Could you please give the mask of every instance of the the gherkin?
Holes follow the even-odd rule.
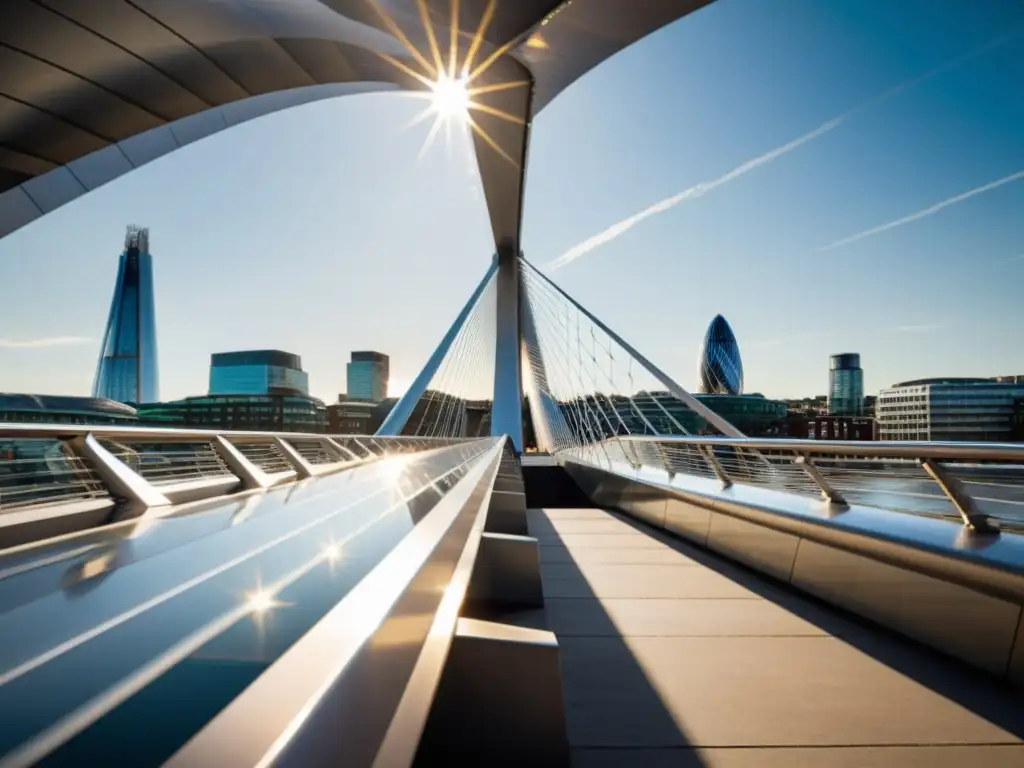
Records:
[[[737,340],[730,326],[723,316],[719,314],[711,322],[705,335],[698,362],[698,389],[699,393],[738,395],[743,393],[743,369]]]

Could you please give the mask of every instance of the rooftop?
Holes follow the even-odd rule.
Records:
[[[0,393],[0,411],[87,413],[99,413],[127,418],[138,418],[136,409],[123,403],[103,398],[54,395],[45,395],[18,393]]]

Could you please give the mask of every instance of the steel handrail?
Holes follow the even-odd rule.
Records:
[[[457,621],[461,596],[466,591],[495,480],[508,438],[484,438],[492,443],[461,463],[472,468],[378,565],[248,687],[213,718],[165,763],[169,766],[284,763],[325,764],[344,759],[361,765],[387,743],[390,765],[412,764],[419,735],[410,733],[412,724],[423,726]],[[361,687],[367,678],[379,681],[379,690],[361,706],[345,706],[363,695]],[[446,589],[436,589],[436,572],[452,571]],[[405,738],[395,739],[390,723],[400,716]],[[371,675],[385,664],[392,674],[380,679]],[[360,743],[336,736],[360,733]],[[320,736],[328,727],[335,737],[325,739]],[[418,591],[414,612],[409,597]],[[471,521],[472,525],[457,525],[458,520]]]
[[[90,433],[97,437],[126,437],[146,439],[172,438],[177,439],[199,438],[207,440],[220,435],[235,438],[274,438],[315,440],[327,437],[335,439],[342,438],[373,438],[373,435],[364,435],[325,433],[258,431],[211,429],[190,429],[116,425],[0,423],[0,440],[6,439],[55,438],[83,435]],[[409,435],[377,437],[378,439],[404,441],[424,440],[431,441],[466,441],[479,438],[430,437]]]
[[[828,502],[839,507],[849,506],[842,490],[821,469],[827,467],[827,459],[905,459],[913,461],[921,470],[921,479],[931,482],[967,527],[975,531],[996,533],[1002,516],[988,514],[979,507],[984,498],[974,496],[955,474],[957,467],[972,462],[1014,462],[1013,470],[1024,470],[1024,445],[1010,444],[822,441],[797,439],[745,438],[688,436],[625,435],[607,439],[609,445],[614,441],[623,452],[623,458],[637,470],[644,466],[666,471],[670,474],[701,474],[675,466],[665,451],[674,447],[691,447],[721,483],[724,491],[734,483],[767,486],[786,493],[799,493],[792,486],[776,478],[758,478],[750,476],[744,467],[739,472],[724,467],[715,449],[729,449],[749,453],[780,471],[788,460],[808,478]],[[657,457],[653,459],[640,455],[635,448],[647,444],[657,449]],[[1024,500],[1000,499],[1006,503],[1022,506]],[[1009,488],[1024,486],[1024,483],[1002,483]],[[854,493],[865,489],[849,488]]]
[[[394,454],[442,450],[478,439],[430,438],[415,436],[373,438],[368,436],[309,433],[186,429],[120,425],[56,424],[0,424],[0,441],[12,443],[35,440],[53,441],[66,461],[82,462],[84,472],[61,473],[71,480],[55,484],[47,481],[58,474],[44,457],[33,457],[33,463],[18,464],[33,470],[29,473],[3,474],[11,482],[0,488],[0,512],[7,513],[16,508],[21,513],[53,506],[53,512],[65,517],[62,526],[92,525],[71,502],[83,497],[78,485],[94,483],[105,495],[117,518],[136,517],[154,509],[246,491],[255,491],[340,471]],[[148,444],[208,444],[213,460],[224,467],[217,477],[237,480],[237,484],[204,483],[205,473],[190,471],[170,477],[181,481],[172,489],[132,461],[126,461],[125,446],[131,452]],[[24,540],[53,535],[48,527],[44,533],[35,533],[35,521],[24,516],[11,518],[3,514],[0,548]],[[252,446],[271,449],[279,454],[279,466],[273,466],[247,454]],[[348,447],[359,443],[360,437],[372,446],[362,457]],[[320,443],[316,459],[311,459],[300,448],[307,443]],[[20,459],[0,463],[0,471]]]
[[[645,442],[716,447],[728,447],[757,451],[776,450],[794,453],[808,453],[863,457],[924,459],[924,458],[1024,461],[1024,444],[902,441],[836,441],[778,438],[746,438],[658,435],[624,435],[610,439],[625,442]]]

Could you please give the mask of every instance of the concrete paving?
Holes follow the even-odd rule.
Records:
[[[930,766],[1024,766],[1024,697],[925,648],[862,624],[742,568],[613,513],[592,509],[544,509],[529,511],[530,534],[539,538],[548,623],[559,638],[569,733],[575,766],[752,768],[762,766]]]

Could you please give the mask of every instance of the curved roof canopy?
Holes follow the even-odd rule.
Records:
[[[469,73],[473,97],[474,140],[496,246],[518,248],[529,121],[563,89],[595,65],[650,32],[706,4],[709,0],[279,0],[5,0],[0,5],[0,237],[129,171],[182,146],[243,121],[312,100],[385,89],[428,91],[439,66]]]

